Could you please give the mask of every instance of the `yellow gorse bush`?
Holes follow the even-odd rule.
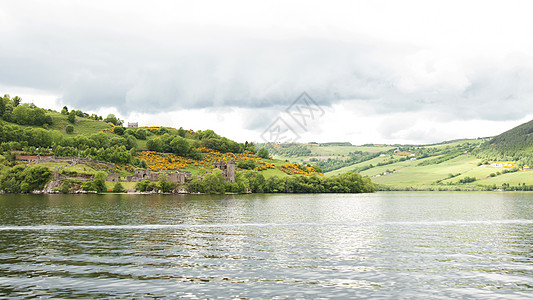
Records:
[[[323,173],[316,172],[314,168],[306,166],[299,165],[298,163],[289,163],[283,165],[277,168],[279,169],[287,174],[292,175],[306,175],[317,174],[323,177]]]
[[[211,149],[203,147],[198,148],[203,154],[203,158],[200,160],[196,160],[186,157],[177,156],[171,153],[162,153],[151,151],[142,151],[137,157],[142,160],[146,161],[148,169],[152,171],[173,170],[184,169],[190,167],[195,167],[204,170],[209,170],[213,168],[215,162],[228,161],[233,159],[237,162],[248,160],[253,160],[257,166],[254,170],[262,171],[260,170],[274,169],[276,165],[264,162],[261,158],[256,157],[253,153],[249,152],[236,154],[232,153],[224,153]]]

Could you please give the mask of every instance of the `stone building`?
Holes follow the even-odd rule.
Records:
[[[227,162],[223,160],[214,164],[215,168],[222,170],[224,176],[226,181],[233,182],[231,183],[235,182],[235,160],[233,159]]]
[[[138,126],[138,122],[128,122],[128,128],[137,128]]]
[[[150,170],[138,168],[134,170],[134,174],[126,176],[126,180],[122,180],[117,173],[113,173],[108,175],[106,179],[108,181],[131,182],[139,182],[145,180],[153,181],[157,181],[164,176],[167,178],[167,181],[177,183],[183,184],[192,180],[192,176],[191,172],[187,171],[171,171],[151,172]]]

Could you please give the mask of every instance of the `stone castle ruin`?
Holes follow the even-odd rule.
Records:
[[[230,182],[233,183],[236,181],[235,178],[235,160],[233,159],[227,162],[223,160],[214,164],[215,168],[222,170],[225,180]]]
[[[155,181],[159,180],[163,177],[166,177],[167,181],[176,183],[183,184],[192,180],[192,173],[188,171],[169,171],[151,172],[150,170],[138,168],[134,170],[134,175],[128,175],[125,179],[121,179],[117,173],[113,173],[107,176],[106,181],[129,182],[139,182],[144,180]]]
[[[133,175],[129,175],[122,179],[117,172],[109,174],[106,179],[107,181],[124,182],[139,182],[144,180],[155,181],[159,181],[164,175],[169,182],[184,184],[193,180],[192,172],[179,170],[175,171],[165,171],[153,172],[148,169],[144,169],[136,168]],[[78,164],[91,163],[104,165],[111,170],[116,170],[116,165],[108,162],[94,160],[90,158],[48,156],[44,157],[38,156],[26,157],[21,157],[17,160],[35,164],[50,162],[56,162],[67,163],[68,165],[60,167],[55,167],[53,174],[54,180],[67,179],[68,177],[60,173],[61,169]],[[214,163],[214,167],[221,170],[224,176],[225,180],[234,183],[235,181],[235,160],[233,159],[227,162],[223,160]],[[77,178],[73,178],[82,181],[86,181],[94,179],[94,176],[84,176]],[[204,176],[197,176],[202,180]]]

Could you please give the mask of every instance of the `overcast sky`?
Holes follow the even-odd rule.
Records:
[[[261,141],[261,134],[279,117],[288,119],[285,109],[304,91],[321,107],[323,113],[304,127],[292,127],[303,141],[348,141],[355,144],[372,143],[426,143],[459,138],[472,138],[495,135],[533,118],[533,1],[173,1],[4,1],[0,1],[0,93],[22,96],[24,102],[33,102],[39,106],[60,109],[63,105],[103,115],[114,113],[127,121],[137,121],[142,125],[162,125],[195,129],[211,129],[238,141]]]

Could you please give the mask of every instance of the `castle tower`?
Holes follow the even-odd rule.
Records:
[[[233,182],[231,183],[235,182],[235,160],[233,159],[227,162],[225,161],[215,162],[214,166],[218,169],[222,170],[225,180],[226,181]]]

